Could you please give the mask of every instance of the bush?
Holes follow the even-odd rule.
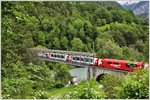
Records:
[[[119,89],[120,97],[120,98],[127,99],[148,99],[149,97],[149,76],[148,72],[149,73],[148,69],[144,69],[142,70],[136,71],[132,73],[131,74],[131,75],[126,76],[124,80],[125,80],[122,85],[122,87],[119,87],[122,89]]]
[[[101,80],[100,79],[100,84],[101,84],[105,87],[103,89],[106,95],[106,98],[110,98],[111,99],[116,98],[116,92],[115,87],[117,86],[121,87],[123,82],[123,78],[124,76],[123,75],[119,75],[115,73],[111,74],[107,74],[103,76],[105,77]]]
[[[65,98],[70,99],[100,99],[105,98],[105,95],[103,90],[99,88],[97,87],[99,87],[98,83],[94,80],[89,81],[91,82],[83,82],[82,85],[77,86],[77,88],[72,92],[67,93],[65,96]]]

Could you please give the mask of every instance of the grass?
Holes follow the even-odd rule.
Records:
[[[59,98],[63,99],[63,96],[68,93],[71,92],[72,92],[78,87],[84,85],[86,81],[81,81],[83,82],[78,83],[78,85],[73,85],[68,87],[64,87],[59,89],[54,89],[48,92],[48,93],[50,97],[49,99],[61,99]]]

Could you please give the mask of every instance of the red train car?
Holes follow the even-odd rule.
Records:
[[[129,62],[122,60],[113,59],[109,59],[103,58],[105,59],[97,58],[97,63],[94,63],[98,66],[104,67],[108,68],[121,70],[130,71],[137,70],[143,68],[144,68],[144,62],[137,62],[135,63]]]

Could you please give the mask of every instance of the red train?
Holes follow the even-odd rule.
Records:
[[[95,66],[99,66],[108,68],[121,70],[130,71],[137,70],[143,68],[144,68],[144,62],[136,62],[136,63],[124,61],[124,60],[109,59],[103,58],[105,59],[97,58],[96,63],[95,61]]]
[[[39,53],[38,56],[41,57],[42,57],[55,60],[65,61],[74,63],[87,64],[94,66],[96,66],[108,68],[121,70],[128,71],[138,70],[139,69],[144,68],[144,62],[135,62],[137,63],[128,62],[124,60],[109,59],[103,58],[97,58],[87,57],[83,56],[75,55],[68,54],[66,55],[62,53],[49,52],[47,53],[43,53],[45,54]]]

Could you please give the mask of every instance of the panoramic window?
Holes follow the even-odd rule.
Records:
[[[118,65],[118,63],[114,62],[115,65]]]
[[[138,66],[136,64],[132,63],[126,63],[126,66],[130,68],[136,68]]]
[[[81,58],[81,62],[82,61],[85,59]]]
[[[107,64],[112,64],[112,62],[107,62]]]

